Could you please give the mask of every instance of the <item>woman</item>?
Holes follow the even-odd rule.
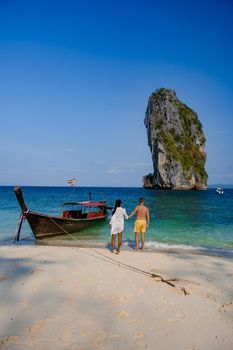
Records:
[[[124,219],[128,219],[128,216],[125,209],[123,208],[121,208],[121,200],[117,199],[115,203],[115,207],[112,213],[112,217],[110,222],[111,228],[111,241],[112,251],[110,252],[114,253],[115,249],[115,243],[117,233],[118,235],[118,248],[116,252],[116,254],[119,254],[120,252],[120,248],[122,244],[122,236],[124,228]]]

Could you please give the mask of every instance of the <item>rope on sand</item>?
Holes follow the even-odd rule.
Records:
[[[160,275],[153,273],[150,272],[136,267],[119,261],[115,259],[100,252],[94,248],[90,247],[86,242],[82,240],[82,241],[78,239],[71,234],[60,225],[51,217],[49,215],[49,219],[57,226],[66,234],[71,237],[74,241],[81,242],[87,248],[92,251],[99,256],[98,258],[102,260],[124,268],[150,277],[152,278],[156,278],[158,282],[161,282],[166,284],[174,288],[177,288],[174,283],[171,282],[171,280],[165,279]],[[186,296],[188,293],[184,287],[180,287],[180,289]],[[84,254],[92,256],[96,258],[98,257],[96,256],[88,253],[81,250],[78,250]]]

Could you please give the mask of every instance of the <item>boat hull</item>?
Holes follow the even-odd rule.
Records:
[[[40,239],[58,236],[61,235],[67,235],[78,232],[92,225],[94,225],[105,220],[106,219],[106,215],[95,218],[87,219],[78,219],[66,218],[51,216],[44,214],[32,212],[27,212],[25,216],[34,235],[36,239]]]

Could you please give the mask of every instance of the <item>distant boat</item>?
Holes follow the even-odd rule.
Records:
[[[51,216],[47,214],[37,212],[33,212],[28,209],[24,200],[22,191],[20,187],[15,187],[14,190],[16,197],[22,210],[18,225],[18,230],[16,234],[15,240],[18,241],[23,218],[27,220],[32,231],[36,239],[41,239],[60,235],[71,234],[82,230],[91,225],[93,225],[106,219],[108,215],[107,209],[105,201],[95,201],[91,200],[79,202],[67,202],[63,204],[63,211],[61,216]]]
[[[216,189],[216,191],[219,195],[223,195],[224,193],[223,188],[219,187]]]

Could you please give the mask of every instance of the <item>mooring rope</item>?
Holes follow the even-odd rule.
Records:
[[[74,240],[78,242],[82,242],[82,244],[92,251],[100,256],[101,256],[102,260],[109,262],[110,262],[115,265],[120,266],[126,269],[132,270],[132,271],[146,275],[152,278],[157,278],[162,282],[167,284],[173,287],[175,287],[175,285],[169,280],[165,279],[160,275],[153,273],[150,272],[136,267],[119,261],[115,259],[100,252],[94,248],[89,246],[86,242],[82,240],[82,241],[78,239],[71,234],[55,221],[52,217],[48,216],[50,220],[66,234],[72,238]],[[87,253],[80,250],[82,253],[98,258],[95,256]]]

